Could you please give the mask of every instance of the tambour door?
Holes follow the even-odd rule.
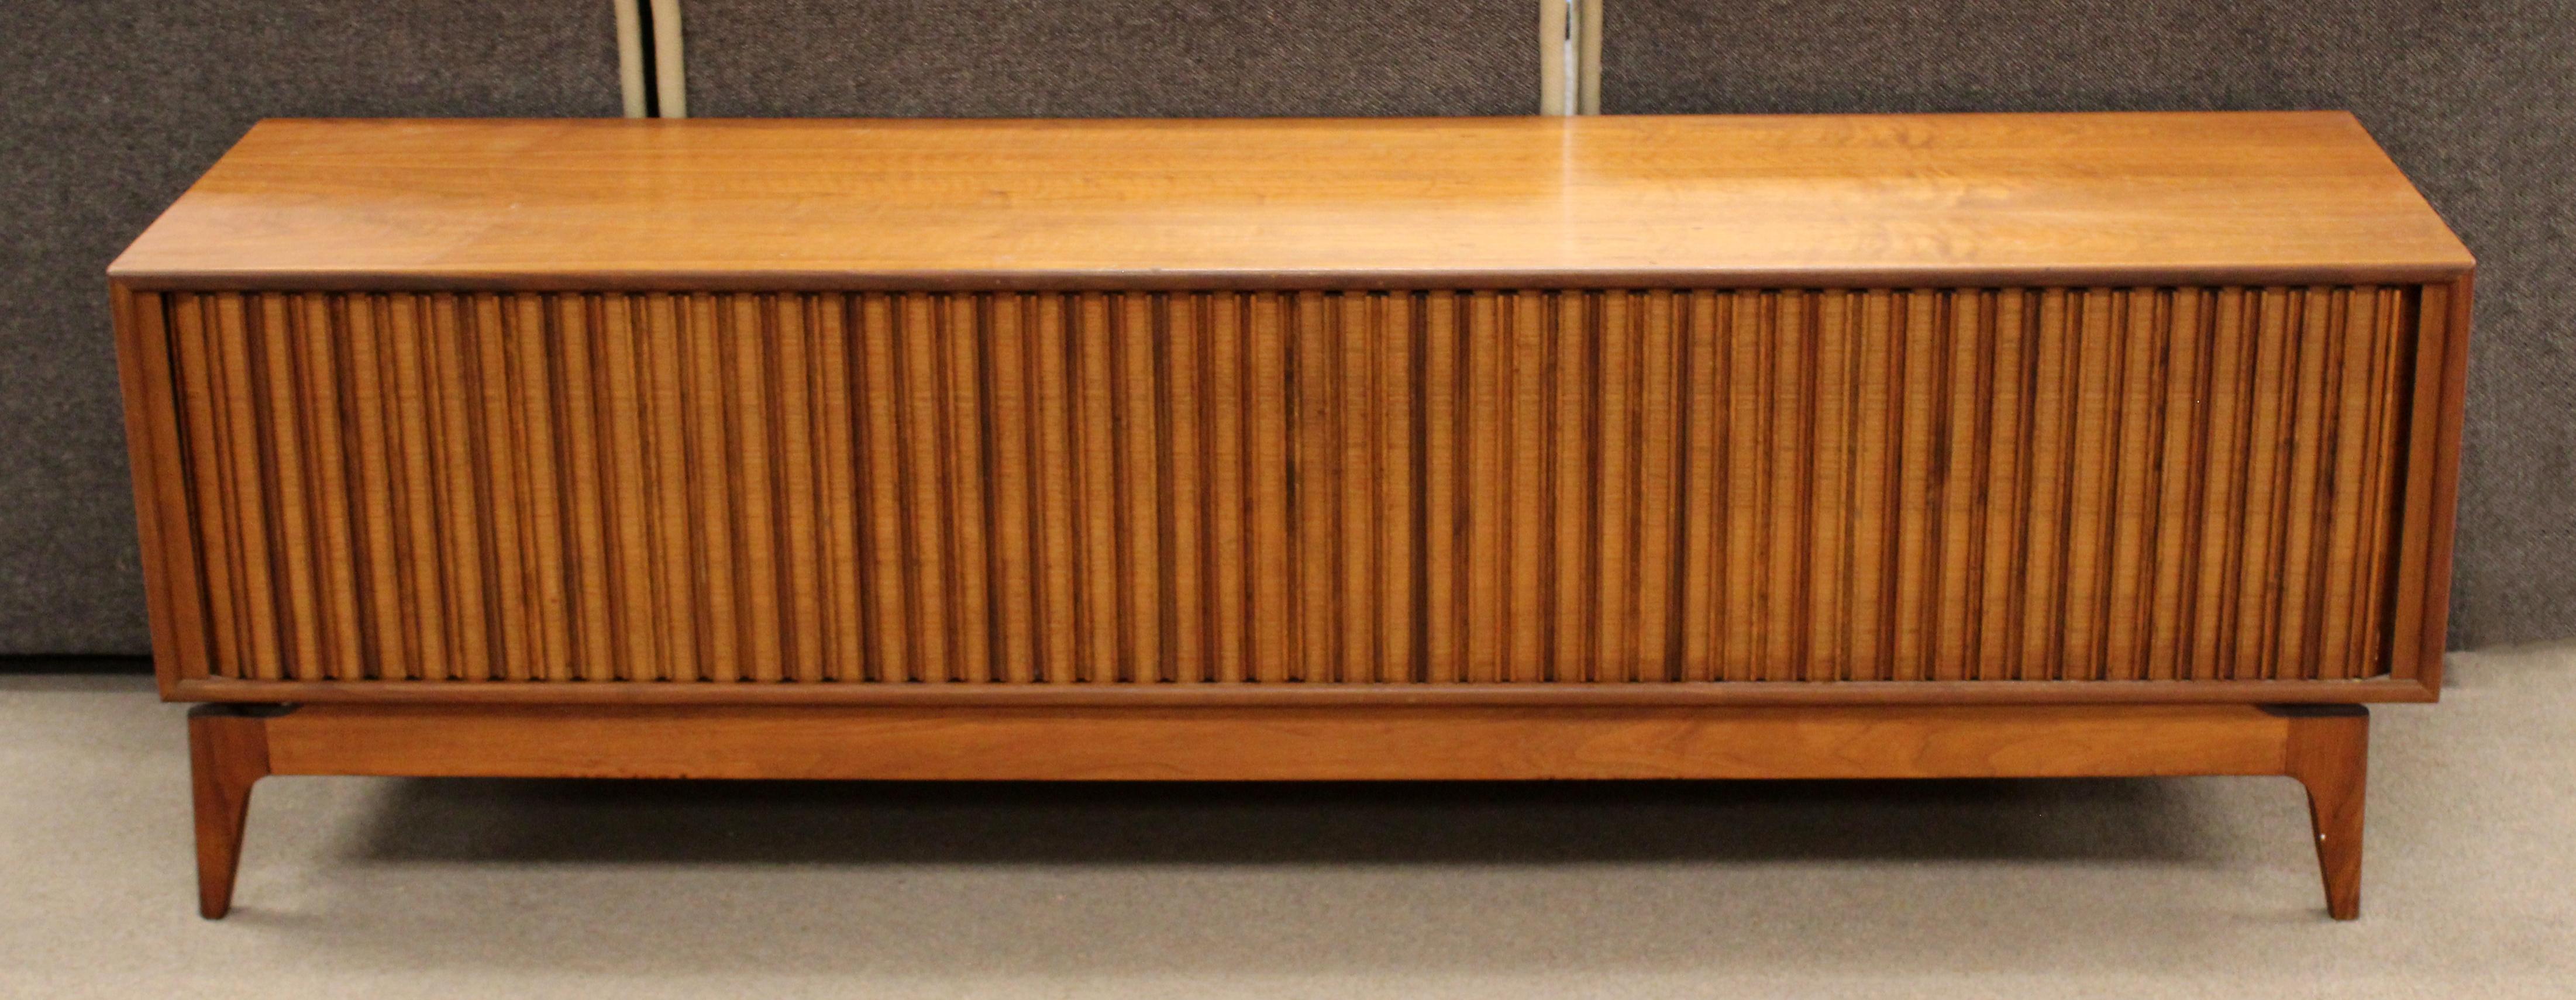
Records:
[[[1739,289],[1039,292],[134,292],[122,306],[123,350],[164,669],[183,697],[801,700],[1088,697],[1830,700],[2178,699],[2351,700],[2422,697],[2438,534],[2434,444],[2463,326],[2454,285],[2150,286],[2113,288]]]

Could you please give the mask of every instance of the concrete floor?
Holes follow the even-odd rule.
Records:
[[[217,924],[195,918],[181,708],[156,702],[148,678],[129,672],[53,673],[19,662],[0,684],[0,997],[682,997],[686,996],[1325,997],[1681,996],[2576,997],[2576,644],[2453,656],[2444,704],[2378,709],[2363,920],[2325,920],[2298,788],[2285,779],[1810,784],[970,786],[269,779],[256,794],[235,915]]]

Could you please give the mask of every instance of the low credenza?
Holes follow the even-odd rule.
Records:
[[[110,269],[160,691],[189,702],[204,914],[227,912],[251,785],[264,774],[895,779],[1529,779],[2288,775],[2306,786],[2331,914],[2357,913],[2368,702],[2434,700],[2440,685],[2472,258],[2352,117],[2337,113],[1388,120],[1030,121],[267,121],[255,127]]]

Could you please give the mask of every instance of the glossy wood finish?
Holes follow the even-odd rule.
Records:
[[[572,690],[541,684],[402,684],[233,680],[203,677],[172,684],[173,699],[248,704],[290,702],[408,705],[440,703],[506,705],[583,704],[651,706],[699,705],[960,706],[1355,706],[1384,702],[1426,706],[1598,706],[1641,705],[1775,707],[1834,705],[2310,704],[2432,702],[2439,694],[2418,680],[2381,678],[2350,681],[2117,681],[2074,683],[2047,681],[1854,681],[1813,684],[1779,683],[1348,685],[1329,684],[1079,685],[999,684],[744,684],[710,694],[698,685],[619,683]]]
[[[260,718],[205,705],[191,724],[231,739],[200,745],[200,764],[243,774],[507,777],[958,780],[1412,780],[2123,777],[2190,775],[2291,775],[2305,781],[2318,810],[2319,842],[2336,917],[2348,919],[2357,900],[2359,794],[2367,716],[2352,706],[2321,714],[2247,706],[1825,707],[1798,709],[1549,708],[1187,709],[933,709],[323,706]],[[206,884],[228,889],[238,848],[238,811],[232,825]],[[220,897],[210,896],[208,916],[221,916]]]
[[[249,787],[262,774],[923,778],[1456,778],[2293,775],[2309,792],[2330,912],[2357,914],[2366,714],[2338,703],[2438,696],[2473,262],[2348,114],[2262,113],[1380,121],[1036,122],[267,122],[256,129],[114,265],[117,331],[157,658],[165,697],[310,705],[270,718],[233,706],[191,716],[204,910],[227,906]]]
[[[269,773],[445,776],[951,780],[1430,780],[2046,777],[2284,774],[2284,746],[2299,716],[2250,706],[1959,706],[1774,709],[1376,707],[1362,710],[1273,708],[853,709],[812,707],[420,706],[316,705],[265,720]]]
[[[217,920],[228,914],[246,826],[247,809],[254,784],[271,772],[267,743],[266,712],[203,704],[191,710],[188,721],[201,916]]]
[[[273,121],[260,124],[130,248],[111,273],[142,288],[773,290],[1688,287],[2407,283],[2448,280],[2469,270],[2470,256],[2349,114],[2269,113],[1148,121]]]
[[[2368,711],[2358,706],[2315,706],[2286,711],[2293,727],[2285,758],[2286,772],[2306,788],[2325,893],[2330,915],[2339,920],[2357,919],[2359,912],[2367,767]]]
[[[1757,682],[1823,686],[1785,699],[1882,700],[1881,684],[1984,685],[1999,699],[2070,681],[2153,699],[2155,683],[2217,682],[2246,701],[2407,697],[2349,681],[2418,679],[2433,512],[2428,465],[2404,462],[2435,411],[2408,401],[2447,382],[2446,289],[2317,286],[2258,288],[979,294],[164,293],[138,299],[134,347],[169,378],[171,426],[137,436],[174,442],[194,517],[171,532],[201,605],[177,604],[181,681],[294,682],[295,689],[195,683],[184,696],[316,700],[371,697],[360,686],[515,683],[567,700],[620,698],[618,683],[666,686],[664,697],[733,700],[749,685],[820,700],[829,686],[1552,687],[1572,698],[1648,684],[1709,698],[1780,699]]]

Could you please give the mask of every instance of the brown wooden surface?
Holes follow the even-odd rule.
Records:
[[[995,710],[569,706],[321,705],[285,710],[201,706],[191,714],[202,914],[213,920],[228,913],[251,785],[268,774],[372,776],[952,780],[1374,780],[1991,778],[2290,775],[2308,789],[2329,910],[2338,920],[2357,917],[2368,714],[2357,707],[2165,706],[1832,706],[1764,709],[1598,708],[1074,708]]]
[[[2468,271],[2470,256],[2349,114],[2269,113],[1160,121],[271,121],[260,124],[117,261],[111,273],[142,288],[396,288],[709,289],[1565,287],[2407,282],[2446,280]]]
[[[2342,921],[2359,917],[2368,743],[2368,712],[2356,706],[2333,706],[2286,713],[2292,726],[2285,758],[2287,774],[2300,781],[2307,792],[2317,855],[2330,916]]]
[[[974,780],[1408,780],[2136,777],[2198,775],[2289,775],[2308,790],[2329,910],[2339,920],[2357,916],[2367,713],[2355,707],[2166,706],[1816,707],[1789,709],[1570,708],[1166,709],[1125,708],[997,710],[560,706],[530,707],[321,705],[277,713],[202,706],[190,718],[199,778],[200,867],[208,918],[226,911],[249,784],[265,774],[487,777]]]
[[[2428,689],[2438,691],[2441,687],[2453,566],[2468,360],[2468,342],[2472,324],[2473,281],[2467,276],[2453,281],[2446,290],[2448,312],[2443,318],[2441,393],[2432,410],[2437,429],[2428,461],[2432,490],[2424,509],[2429,512],[2428,547],[2431,554],[2419,603],[2426,609],[2426,620],[2418,631],[2421,648],[2417,677]],[[2412,599],[2412,595],[2401,595],[2400,600]]]
[[[146,293],[128,310],[151,487],[179,697],[372,698],[367,688],[512,685],[537,698],[845,698],[833,686],[1554,687],[1573,696],[1643,685],[1714,700],[1949,698],[2039,699],[2059,681],[2120,701],[2193,682],[2217,697],[2279,701],[2412,697],[2358,682],[2418,678],[2435,541],[2435,452],[2454,343],[2446,287],[1111,294],[552,294]]]
[[[2366,715],[2248,703],[2429,700],[2438,694],[2468,326],[2469,257],[2348,115],[2272,113],[1320,122],[269,122],[258,128],[114,266],[121,369],[163,693],[182,699],[321,702],[273,718],[222,708],[191,715],[203,909],[226,909],[250,785],[265,774],[855,778],[1759,778],[2291,774],[2308,787],[2331,913],[2357,914]]]
[[[2253,706],[1857,706],[1778,709],[1578,708],[1153,708],[913,710],[794,707],[439,706],[314,705],[264,721],[270,773],[408,776],[984,780],[1511,780],[1567,778],[1968,778],[2283,774],[2292,717]]]
[[[2467,318],[2466,257],[2346,115],[2262,114],[1823,117],[1380,122],[918,123],[289,122],[265,124],[118,265],[129,283],[183,252],[226,263],[165,291],[119,286],[119,339],[164,694],[223,700],[901,701],[1042,689],[1206,689],[1183,700],[1399,697],[1596,700],[1700,701],[2415,700],[2438,691]],[[2134,285],[1866,287],[1900,272],[1986,279],[2093,274],[2116,251]],[[604,291],[683,275],[682,258],[752,292]],[[408,291],[489,270],[498,285],[580,280],[567,293]],[[1705,287],[1479,288],[1508,275]],[[2345,283],[2400,253],[2435,283]],[[1050,283],[1120,290],[948,293],[924,286]],[[1184,281],[1293,284],[1296,291],[1137,291]],[[2300,275],[2293,284],[2195,284],[2216,273]],[[1438,272],[1456,287],[1369,292]],[[1438,252],[1456,268],[1421,272],[1397,258]],[[1815,286],[1717,287],[1789,275]],[[319,290],[372,272],[380,289]]]
[[[203,642],[182,646],[180,635],[201,625],[194,540],[187,516],[189,494],[178,466],[181,450],[174,438],[178,428],[165,320],[167,308],[157,295],[136,295],[120,285],[111,289],[111,309],[138,527],[140,556],[143,566],[147,618],[160,690],[165,698],[175,697],[174,686],[186,675],[201,673],[206,658]]]
[[[257,781],[271,773],[265,719],[219,706],[200,706],[190,712],[188,727],[191,761],[197,863],[201,916],[219,920],[229,912],[243,839],[250,796]]]
[[[243,703],[708,705],[957,706],[1355,706],[1371,704],[1438,706],[1745,706],[2035,704],[2377,703],[2437,701],[2438,692],[2417,680],[2384,678],[2341,681],[1867,681],[1763,684],[1730,682],[1583,684],[1530,683],[1386,684],[1226,683],[1184,684],[723,684],[629,683],[581,684],[310,682],[198,678],[175,681],[172,697],[178,700]]]

